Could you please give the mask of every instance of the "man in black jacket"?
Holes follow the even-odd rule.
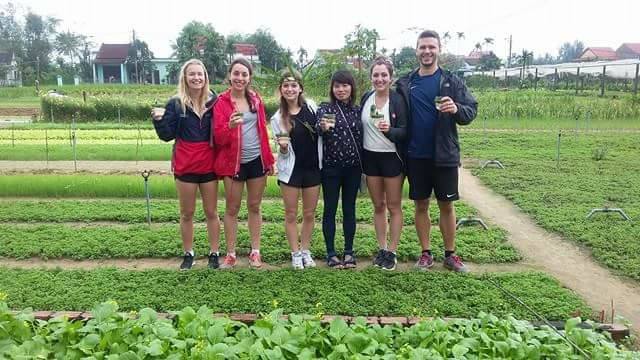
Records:
[[[415,200],[415,225],[422,248],[422,255],[415,266],[426,270],[434,264],[430,246],[430,234],[429,199],[433,190],[440,210],[440,219],[439,226],[445,243],[445,255],[444,266],[452,271],[467,272],[466,267],[455,253],[456,216],[453,201],[459,200],[458,185],[458,169],[460,158],[457,125],[467,125],[475,118],[477,111],[477,103],[460,78],[440,68],[438,62],[440,51],[440,39],[437,32],[428,30],[420,34],[417,41],[416,52],[419,68],[399,79],[396,84],[398,92],[405,97],[409,106],[405,154],[407,161],[407,171],[410,187],[410,199]]]

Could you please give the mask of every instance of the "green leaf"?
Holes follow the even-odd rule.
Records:
[[[345,321],[341,318],[335,318],[331,323],[329,329],[329,335],[334,339],[338,341],[342,339],[349,330],[349,328]]]
[[[226,333],[224,329],[220,326],[211,326],[207,331],[207,337],[210,343],[213,344],[221,343],[225,337]]]
[[[370,341],[369,337],[362,334],[357,334],[346,337],[346,343],[348,347],[351,352],[357,354],[363,352],[368,345]]]
[[[149,346],[145,351],[148,354],[152,356],[159,356],[163,354],[164,354],[163,346],[161,341],[157,339],[156,339],[151,342]]]
[[[456,358],[460,358],[464,356],[469,350],[468,348],[459,344],[455,344],[452,349],[452,353]]]

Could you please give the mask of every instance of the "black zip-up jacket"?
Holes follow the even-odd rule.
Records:
[[[183,112],[178,96],[170,99],[165,107],[165,112],[161,120],[153,122],[155,130],[159,138],[164,141],[170,141],[176,139],[180,139],[189,142],[208,142],[212,141],[211,132],[211,125],[213,110],[212,106],[217,96],[211,92],[206,104],[206,110],[200,119],[193,110],[187,106],[185,111]]]
[[[406,131],[408,111],[406,99],[393,89],[390,89],[389,96],[389,111],[390,127],[389,132],[383,134],[391,141],[397,145],[402,145],[406,139],[407,131]],[[360,118],[362,118],[363,108],[364,105],[370,96],[376,92],[372,90],[363,95],[360,101]],[[401,150],[399,146],[397,150]]]
[[[449,167],[457,167],[460,163],[460,149],[457,131],[457,125],[467,125],[476,117],[478,103],[459,77],[452,74],[448,71],[442,69],[442,74],[440,84],[440,96],[447,96],[452,98],[458,108],[457,114],[439,113],[435,129],[435,146],[434,161],[436,166]],[[411,108],[410,79],[418,71],[417,69],[402,77],[396,81],[396,90],[407,100],[408,108],[407,134],[411,134],[412,121]],[[405,154],[408,150],[408,146],[405,146],[403,150]],[[406,140],[405,145],[409,143],[409,139]]]

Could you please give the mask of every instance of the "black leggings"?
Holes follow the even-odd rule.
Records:
[[[323,219],[323,225],[322,229],[327,251],[327,259],[337,255],[335,250],[336,214],[341,189],[342,191],[343,230],[345,243],[344,252],[345,255],[353,255],[353,243],[356,227],[356,200],[360,183],[361,174],[361,170],[359,166],[351,167],[323,167],[322,172],[322,188],[324,204]]]

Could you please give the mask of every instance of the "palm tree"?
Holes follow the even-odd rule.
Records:
[[[493,45],[494,41],[494,38],[489,37],[485,37],[483,41],[483,44],[486,45]]]
[[[477,42],[474,47],[474,50],[477,52],[481,52],[482,50],[482,44],[479,42]]]
[[[443,34],[442,39],[442,40],[445,46],[451,38],[451,35],[449,31],[447,31]]]
[[[85,38],[81,35],[73,33],[70,31],[65,31],[57,34],[54,45],[57,52],[65,56],[68,56],[71,62],[72,67],[74,67],[75,63],[74,59],[80,56]]]
[[[465,33],[463,32],[456,32],[457,36],[457,40],[461,40],[465,38]]]
[[[299,62],[298,60],[300,70],[302,70],[304,67],[305,62],[308,55],[308,53],[306,49],[305,50],[302,46],[297,50],[298,58]]]

